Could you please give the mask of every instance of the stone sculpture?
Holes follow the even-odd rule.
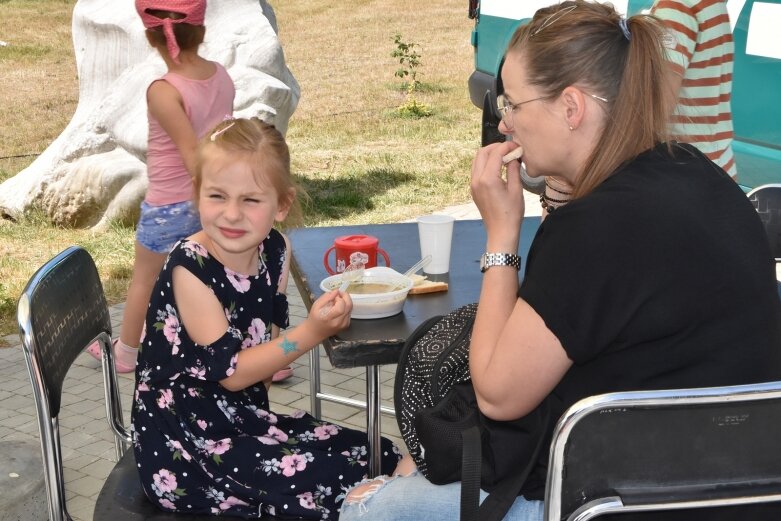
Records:
[[[148,44],[132,1],[78,0],[73,11],[72,31],[79,81],[79,101],[72,119],[60,136],[27,168],[0,185],[0,213],[13,219],[32,207],[41,207],[56,225],[102,228],[113,220],[134,224],[147,185],[145,159],[146,155],[147,123],[145,90],[151,81],[165,73],[165,65],[157,53]],[[208,3],[206,18],[206,36],[200,54],[225,65],[236,86],[235,117],[258,117],[274,124],[283,134],[300,96],[299,86],[286,65],[277,34],[276,20],[272,7],[264,0],[219,0]]]

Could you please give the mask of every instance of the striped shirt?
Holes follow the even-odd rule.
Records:
[[[730,101],[732,86],[734,44],[727,7],[725,0],[656,0],[651,12],[662,20],[667,28],[667,37],[665,41],[667,56],[673,70],[683,77],[677,106],[672,116],[672,132],[679,141],[693,144],[734,178],[737,174],[732,144],[734,134]]]

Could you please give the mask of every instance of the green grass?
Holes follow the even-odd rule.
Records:
[[[0,60],[13,60],[21,62],[28,62],[32,60],[37,60],[51,53],[53,49],[49,46],[43,45],[24,45],[22,46],[16,46],[0,47]]]

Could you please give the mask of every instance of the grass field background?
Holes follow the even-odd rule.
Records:
[[[287,64],[300,84],[301,98],[287,132],[296,179],[309,196],[305,205],[305,225],[312,226],[399,221],[469,200],[468,183],[469,164],[479,144],[480,111],[469,102],[467,79],[473,67],[470,33],[473,22],[467,18],[466,0],[413,1],[409,0],[271,0],[275,12]],[[66,127],[78,103],[78,82],[71,38],[71,14],[76,0],[0,0],[0,42],[0,53],[0,182],[28,166]],[[123,301],[132,266],[133,228],[116,225],[104,232],[53,227],[42,214],[34,211],[20,221],[0,220],[0,338],[16,333],[15,304],[27,280],[42,263],[71,244],[81,244],[95,257],[110,303]],[[400,65],[391,55],[396,48],[393,39],[397,33],[421,55],[418,78],[422,83],[414,98],[431,109],[431,116],[418,119],[400,117],[395,109],[406,101],[405,83],[393,74]]]

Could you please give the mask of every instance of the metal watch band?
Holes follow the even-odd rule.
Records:
[[[508,253],[484,253],[481,259],[480,266],[481,272],[485,272],[489,268],[493,266],[511,266],[520,271],[521,263],[521,257],[517,255]]]

